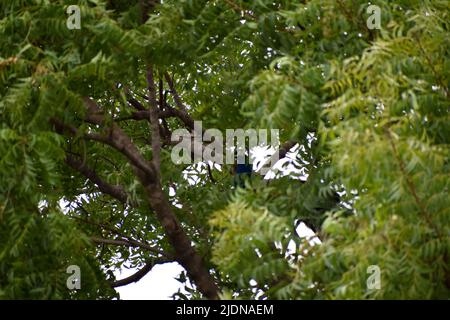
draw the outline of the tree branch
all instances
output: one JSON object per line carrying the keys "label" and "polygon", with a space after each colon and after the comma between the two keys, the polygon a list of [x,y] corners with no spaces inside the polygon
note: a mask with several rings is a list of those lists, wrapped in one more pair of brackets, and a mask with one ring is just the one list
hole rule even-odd
{"label": "tree branch", "polygon": [[[153,163],[149,163],[142,155],[130,139],[117,124],[113,122],[107,129],[108,135],[99,137],[91,137],[111,146],[126,156],[133,168],[136,175],[139,179],[146,192],[150,206],[156,214],[159,221],[164,229],[170,243],[174,249],[176,259],[186,270],[189,276],[194,282],[207,299],[218,299],[219,289],[209,271],[206,267],[202,257],[197,253],[192,244],[191,240],[183,229],[172,209],[170,203],[166,197],[159,180]],[[84,98],[88,111],[85,120],[90,123],[104,127],[107,123],[101,110],[94,100],[87,98]],[[159,141],[159,125],[156,118],[155,126],[156,130],[151,134],[154,135],[157,131]],[[76,134],[78,129],[74,129],[71,133]],[[156,114],[153,114],[153,121]],[[156,111],[156,108],[151,108]]]}
{"label": "tree branch", "polygon": [[[86,224],[92,225],[100,228],[103,230],[111,232],[116,235],[122,239],[106,239],[94,236],[91,237],[91,239],[94,243],[101,244],[121,245],[129,247],[138,247],[145,250],[152,252],[159,256],[164,257],[168,260],[173,261],[177,258],[173,254],[158,250],[158,249],[153,247],[148,244],[134,239],[124,234],[120,231],[114,227],[109,226],[101,223],[94,222],[89,220],[74,216],[70,216],[68,217]],[[82,206],[78,205],[82,210],[86,211]]]}
{"label": "tree branch", "polygon": [[103,244],[120,246],[133,247],[137,247],[156,254],[157,255],[166,257],[167,262],[168,261],[172,261],[173,257],[173,256],[167,254],[147,244],[139,242],[139,241],[128,239],[107,239],[94,236],[91,236],[91,239],[94,243],[99,244]]}
{"label": "tree branch", "polygon": [[153,70],[150,65],[147,70],[147,81],[150,101],[150,106],[149,110],[150,116],[150,120],[152,131],[152,161],[155,168],[156,179],[159,180],[160,174],[160,159],[161,143],[161,139],[159,129],[158,104],[156,97],[156,90],[153,75]]}
{"label": "tree branch", "polygon": [[134,107],[138,110],[141,111],[145,111],[146,109],[139,101],[133,98],[130,98],[126,100]]}
{"label": "tree branch", "polygon": [[197,253],[192,245],[192,242],[186,234],[173,211],[163,191],[159,185],[152,184],[145,187],[150,203],[166,233],[169,241],[174,249],[177,260],[186,270],[189,276],[194,282],[202,293],[209,299],[218,299],[219,289],[209,271],[206,267],[202,257]]}
{"label": "tree branch", "polygon": [[126,204],[128,197],[124,189],[120,186],[110,184],[101,179],[95,171],[90,168],[82,161],[70,155],[66,155],[65,162],[71,167],[82,174],[92,182],[97,185],[100,191],[111,196],[116,199],[122,203]]}
{"label": "tree branch", "polygon": [[[108,129],[108,136],[97,137],[92,135],[89,137],[98,141],[105,143],[113,147],[124,155],[125,155],[132,164],[139,169],[145,172],[148,181],[157,179],[156,171],[153,165],[146,160],[128,136],[116,123],[112,123]],[[106,123],[103,115],[100,111],[100,109],[94,101],[86,97],[84,100],[88,107],[88,113],[85,120],[91,123],[102,126]]]}
{"label": "tree branch", "polygon": [[180,119],[186,126],[192,130],[194,129],[194,121],[191,116],[190,116],[179,95],[175,88],[173,81],[173,80],[167,72],[164,75],[173,96],[175,103],[179,109],[180,112],[177,115]]}
{"label": "tree branch", "polygon": [[150,259],[141,269],[132,275],[126,278],[119,280],[116,281],[111,284],[112,287],[118,287],[127,285],[131,283],[139,281],[142,278],[149,272],[150,272],[153,267],[158,264],[162,264],[166,263],[171,262],[173,262],[168,260],[162,259]]}

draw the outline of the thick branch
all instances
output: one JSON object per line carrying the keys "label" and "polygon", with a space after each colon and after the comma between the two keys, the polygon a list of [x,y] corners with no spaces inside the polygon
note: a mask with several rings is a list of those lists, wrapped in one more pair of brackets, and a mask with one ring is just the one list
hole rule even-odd
{"label": "thick branch", "polygon": [[[114,121],[108,128],[108,135],[98,140],[111,146],[125,155],[145,189],[148,197],[148,201],[165,231],[169,241],[174,248],[176,260],[185,268],[189,276],[195,283],[200,291],[209,299],[217,299],[219,290],[213,278],[210,274],[202,258],[195,250],[191,241],[179,223],[176,216],[172,210],[170,203],[166,198],[156,174],[154,165],[145,159],[131,140]],[[104,127],[106,123],[103,113],[97,105],[96,102],[89,98],[84,98],[88,111],[86,117],[87,122]],[[159,132],[159,125],[153,133]],[[76,128],[75,131],[70,133],[76,134]]]}
{"label": "thick branch", "polygon": [[[95,133],[81,133],[80,136],[85,139],[97,141],[109,145],[125,155],[132,164],[141,170],[147,173],[149,179],[154,179],[154,169],[150,163],[144,158],[128,136],[114,123],[108,130],[108,135],[102,135]],[[51,117],[50,122],[54,125],[56,132],[63,134],[65,131],[74,136],[79,134],[79,129],[64,123],[58,119]],[[100,114],[91,114],[87,116],[87,121],[94,124],[99,125],[103,125],[103,116]]]}
{"label": "thick branch", "polygon": [[134,107],[138,110],[141,111],[145,111],[146,109],[139,101],[133,98],[130,98],[126,100]]}
{"label": "thick branch", "polygon": [[[128,136],[116,123],[112,123],[108,129],[108,136],[98,140],[111,146],[126,156],[132,164],[147,174],[147,179],[154,180],[156,179],[156,174],[154,166],[146,160]],[[104,117],[96,103],[89,98],[84,98],[89,110],[88,114],[86,116],[86,121],[98,125],[104,125],[105,121]]]}
{"label": "thick branch", "polygon": [[71,167],[82,174],[92,182],[97,185],[100,191],[111,196],[116,199],[123,203],[127,203],[127,195],[125,191],[122,187],[116,185],[112,185],[106,182],[98,176],[96,172],[90,168],[82,161],[70,155],[67,155],[65,161]]}
{"label": "thick branch", "polygon": [[182,228],[173,211],[162,189],[157,185],[147,185],[145,188],[150,201],[150,205],[156,213],[157,217],[164,229],[171,244],[175,250],[175,254],[179,263],[184,267],[201,292],[209,299],[218,299],[219,290],[208,270],[202,258],[195,250],[191,241]]}

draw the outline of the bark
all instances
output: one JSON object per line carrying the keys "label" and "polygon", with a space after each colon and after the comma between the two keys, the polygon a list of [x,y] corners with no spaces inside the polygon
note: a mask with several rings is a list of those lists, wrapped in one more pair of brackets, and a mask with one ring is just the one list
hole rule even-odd
{"label": "bark", "polygon": [[127,199],[128,197],[124,189],[120,186],[113,185],[109,184],[99,177],[95,171],[90,168],[82,161],[70,155],[66,155],[66,163],[74,169],[82,174],[92,182],[97,185],[100,191],[111,196],[116,199],[122,203],[127,203]]}
{"label": "bark", "polygon": [[177,260],[188,272],[190,277],[202,293],[209,299],[218,299],[218,295],[219,289],[206,267],[202,258],[195,250],[172,210],[168,202],[164,193],[158,185],[150,184],[145,186],[146,191],[149,198],[151,207],[155,212],[160,222],[163,227],[170,242],[174,249]]}

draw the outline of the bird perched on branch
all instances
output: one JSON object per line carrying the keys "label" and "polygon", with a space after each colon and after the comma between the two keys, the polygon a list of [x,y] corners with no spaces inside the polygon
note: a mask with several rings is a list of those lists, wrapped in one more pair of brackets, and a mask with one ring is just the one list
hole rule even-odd
{"label": "bird perched on branch", "polygon": [[252,164],[246,163],[242,164],[237,164],[233,165],[233,169],[234,179],[233,181],[235,189],[237,187],[245,188],[245,181],[246,179],[250,179],[252,174],[252,168],[253,168]]}

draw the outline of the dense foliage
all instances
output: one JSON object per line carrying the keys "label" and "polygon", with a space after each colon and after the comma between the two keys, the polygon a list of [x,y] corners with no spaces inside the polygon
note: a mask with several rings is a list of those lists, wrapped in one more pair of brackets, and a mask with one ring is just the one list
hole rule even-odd
{"label": "dense foliage", "polygon": [[[177,0],[154,1],[122,0],[2,0],[0,10],[0,298],[116,298],[114,287],[137,281],[155,265],[177,260],[186,270],[179,278],[186,283],[188,294],[176,293],[175,298],[325,299],[448,298],[450,290],[450,200],[449,193],[450,91],[450,3],[444,0],[370,1],[381,9],[381,30],[366,27],[368,1],[314,0],[307,1]],[[203,120],[203,128],[233,128],[280,129],[280,142],[290,151],[282,161],[294,171],[278,170],[271,180],[253,174],[244,188],[233,185],[233,165],[177,165],[171,161],[170,133],[178,128],[192,129],[193,120]],[[81,29],[68,29],[66,7],[75,4],[81,8]],[[67,290],[68,265],[81,267],[81,290]],[[373,264],[381,269],[381,289],[367,289],[367,268]],[[127,266],[142,269],[134,277],[118,280],[111,272]],[[295,228],[302,222],[316,232],[312,239],[298,234]]]}

